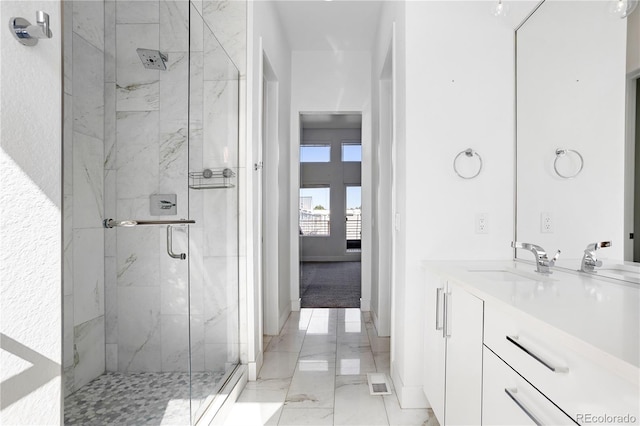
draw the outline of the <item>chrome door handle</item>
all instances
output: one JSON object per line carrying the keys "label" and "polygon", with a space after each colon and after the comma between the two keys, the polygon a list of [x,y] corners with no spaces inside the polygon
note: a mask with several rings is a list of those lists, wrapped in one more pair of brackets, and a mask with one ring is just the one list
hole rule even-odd
{"label": "chrome door handle", "polygon": [[176,259],[185,260],[186,258],[186,254],[184,253],[177,254],[172,252],[172,232],[173,230],[172,225],[168,225],[167,228],[167,252],[170,257]]}
{"label": "chrome door handle", "polygon": [[506,336],[507,340],[539,362],[546,367],[552,371],[558,373],[566,373],[569,371],[568,367],[563,367],[554,365],[553,363],[547,360],[542,356],[537,354],[530,348],[518,341],[519,340],[518,336]]}
{"label": "chrome door handle", "polygon": [[125,220],[103,219],[103,228],[126,227],[145,226],[162,225],[171,225],[192,224],[196,224],[195,220],[188,220],[184,219],[176,220]]}
{"label": "chrome door handle", "polygon": [[438,330],[442,330],[443,326],[440,320],[441,313],[440,304],[440,297],[442,293],[443,289],[441,288],[437,288],[436,291],[436,310],[435,329]]}

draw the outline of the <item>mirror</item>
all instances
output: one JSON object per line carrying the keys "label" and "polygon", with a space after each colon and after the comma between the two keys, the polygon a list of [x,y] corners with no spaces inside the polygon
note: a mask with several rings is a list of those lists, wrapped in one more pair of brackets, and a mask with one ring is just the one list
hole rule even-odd
{"label": "mirror", "polygon": [[[633,259],[633,240],[629,239],[633,220],[633,188],[632,165],[625,158],[631,151],[627,145],[627,87],[629,78],[627,59],[627,24],[639,11],[624,20],[607,13],[611,1],[571,1],[545,0],[516,32],[517,125],[516,144],[517,183],[516,208],[516,240],[543,246],[551,258],[559,248],[563,253],[555,266],[576,270],[580,268],[584,251],[588,244],[603,241],[611,241],[611,247],[596,250],[596,256],[604,264],[594,269],[602,276],[640,282],[640,264],[624,261]],[[516,258],[533,261],[532,253],[517,249]],[[640,49],[640,41],[634,39],[634,49]]]}

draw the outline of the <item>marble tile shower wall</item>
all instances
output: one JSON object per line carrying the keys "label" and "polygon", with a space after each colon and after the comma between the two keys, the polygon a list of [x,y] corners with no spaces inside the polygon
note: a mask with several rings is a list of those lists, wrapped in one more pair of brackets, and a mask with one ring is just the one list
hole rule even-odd
{"label": "marble tile shower wall", "polygon": [[[189,4],[185,1],[107,1],[105,5],[105,59],[105,130],[106,134],[104,171],[105,181],[105,216],[124,219],[179,219],[188,217],[188,98]],[[106,364],[107,371],[136,372],[189,371],[188,263],[166,256],[165,227],[105,229]],[[150,194],[177,194],[177,216],[150,216]],[[158,50],[168,55],[167,71],[144,69],[136,51],[137,47]],[[174,250],[186,251],[186,230],[177,229],[174,233]]]}
{"label": "marble tile shower wall", "polygon": [[[170,219],[188,218],[188,100],[189,2],[181,0],[140,1],[118,0],[64,1],[64,38],[64,215],[64,347],[65,395],[75,391],[105,371],[180,371],[188,370],[188,263],[170,259],[165,253],[165,229],[101,229],[102,218],[149,218],[149,194],[174,192],[178,197],[178,214]],[[237,220],[238,190],[228,191],[198,191],[191,204],[199,226],[192,230],[192,312],[191,324],[194,370],[215,369],[237,357],[238,262]],[[237,171],[237,118],[228,115],[238,110],[237,82],[205,74],[204,51],[208,48],[202,43],[201,54],[193,57],[202,64],[199,95],[202,100],[200,131],[193,129],[192,170],[227,165]],[[243,74],[246,52],[246,1],[199,1],[192,2],[209,23]],[[169,55],[167,72],[143,69],[135,50],[139,47],[161,50]],[[187,251],[187,230],[175,231],[174,250]],[[205,136],[215,145],[202,145]]]}
{"label": "marble tile shower wall", "polygon": [[[139,1],[105,1],[105,106],[105,217],[132,218],[149,218],[149,194],[177,194],[178,214],[167,219],[191,218],[198,222],[189,231],[177,229],[174,233],[174,251],[189,252],[188,262],[170,259],[166,254],[165,228],[120,228],[105,231],[106,363],[107,371],[189,371],[189,334],[191,330],[192,369],[221,371],[237,358],[238,323],[237,190],[218,190],[188,191],[188,171],[199,171],[204,167],[230,167],[237,171],[238,129],[238,83],[206,74],[205,56],[192,52],[194,63],[203,65],[191,71],[192,116],[202,115],[199,122],[194,118],[191,124],[191,142],[187,140],[189,123],[189,2],[181,0]],[[159,50],[168,55],[167,72],[144,69],[136,53],[138,47]],[[191,26],[200,32],[202,43],[192,39],[192,50],[203,50],[216,39],[205,35],[201,17],[192,13]],[[189,289],[191,293],[191,322],[189,316]],[[215,2],[223,15],[226,8]]]}
{"label": "marble tile shower wall", "polygon": [[104,130],[104,107],[105,101],[103,92],[104,76],[104,9],[101,1],[65,1],[63,5],[64,17],[64,174],[64,233],[63,237],[64,251],[64,357],[65,395],[73,392],[104,372],[105,368],[104,265],[104,248],[101,221],[104,202],[103,162]]}

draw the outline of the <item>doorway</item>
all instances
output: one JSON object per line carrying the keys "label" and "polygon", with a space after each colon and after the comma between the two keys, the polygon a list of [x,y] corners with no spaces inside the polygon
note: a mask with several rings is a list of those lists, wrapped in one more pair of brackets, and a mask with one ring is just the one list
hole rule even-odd
{"label": "doorway", "polygon": [[301,307],[316,308],[360,308],[361,288],[361,235],[362,231],[361,190],[361,114],[302,114],[301,119],[300,165],[298,227],[299,237],[300,279],[299,286]]}

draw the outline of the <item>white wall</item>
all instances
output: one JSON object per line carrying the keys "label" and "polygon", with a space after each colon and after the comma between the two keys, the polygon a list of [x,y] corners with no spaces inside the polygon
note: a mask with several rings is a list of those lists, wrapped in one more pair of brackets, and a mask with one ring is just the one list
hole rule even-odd
{"label": "white wall", "polygon": [[[289,211],[292,218],[298,217],[298,191],[300,126],[299,114],[311,112],[362,112],[362,209],[363,213],[362,228],[362,286],[361,309],[368,312],[370,306],[371,280],[371,234],[370,229],[372,160],[371,131],[371,53],[367,51],[293,51],[292,56],[290,158],[291,176],[289,192]],[[292,310],[299,309],[299,241],[297,220],[290,220],[290,233],[291,261],[290,269],[291,301]]]}
{"label": "white wall", "polygon": [[640,69],[640,11],[638,9],[627,18],[627,72],[632,72]]}
{"label": "white wall", "polygon": [[[427,404],[421,389],[422,373],[422,325],[420,319],[424,304],[422,262],[427,259],[507,259],[513,257],[509,246],[513,233],[514,77],[513,69],[514,53],[513,21],[497,19],[490,15],[488,2],[406,2],[404,41],[401,21],[398,26],[396,123],[397,161],[396,202],[399,224],[396,238],[392,318],[392,374],[402,407],[418,407]],[[470,147],[479,152],[484,161],[483,172],[474,180],[463,180],[457,176],[452,167],[453,158],[461,151]],[[475,234],[475,217],[476,213],[488,213],[489,234]],[[406,95],[406,115],[401,108]],[[403,127],[403,116],[406,121],[406,136]]]}
{"label": "white wall", "polygon": [[[249,57],[247,74],[249,106],[247,124],[248,151],[246,160],[248,168],[262,161],[266,165],[262,171],[256,171],[251,168],[247,198],[251,207],[247,209],[248,221],[251,225],[251,275],[253,279],[253,288],[248,307],[250,313],[249,334],[249,378],[254,381],[262,364],[262,341],[263,327],[262,320],[263,296],[268,302],[266,333],[277,334],[290,313],[290,297],[289,276],[290,266],[289,239],[290,219],[288,189],[290,185],[289,164],[289,140],[291,61],[289,45],[280,25],[279,19],[272,2],[249,2]],[[267,152],[262,152],[262,67],[263,55],[268,58],[270,70],[274,73],[270,76],[269,89],[271,94],[277,93],[277,104],[274,112],[278,129],[271,129]],[[259,214],[255,214],[260,198],[259,186],[264,178],[268,185],[266,213],[267,219],[265,233],[267,245],[271,250],[266,253],[268,266],[265,274],[268,282],[262,283],[262,264],[259,255],[261,249],[259,238],[255,234],[261,227]]]}
{"label": "white wall", "polygon": [[404,85],[404,2],[385,2],[382,7],[372,57],[372,139],[373,175],[372,204],[374,205],[372,253],[373,258],[371,314],[379,336],[387,336],[391,334],[392,280],[393,261],[395,254],[393,219],[396,210],[394,190],[396,177],[394,172],[395,156],[395,149],[398,143],[398,135],[404,135],[404,90],[400,90]]}
{"label": "white wall", "polygon": [[2,255],[0,262],[0,383],[1,404],[0,424],[61,424],[62,304],[62,284],[61,280],[62,240],[61,226],[62,188],[61,128],[62,124],[61,10],[59,1],[1,1],[0,6],[1,20],[6,24],[11,16],[22,16],[33,23],[37,9],[49,13],[53,39],[40,41],[36,47],[27,47],[18,43],[5,28],[0,33],[0,127],[1,131],[0,170],[0,248]]}

